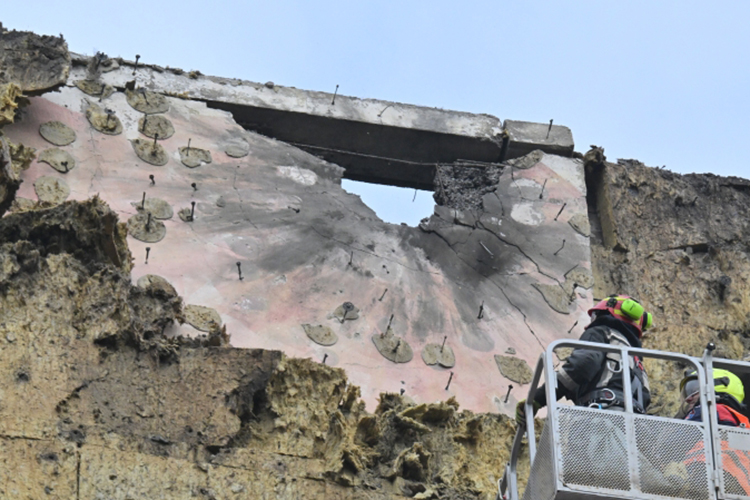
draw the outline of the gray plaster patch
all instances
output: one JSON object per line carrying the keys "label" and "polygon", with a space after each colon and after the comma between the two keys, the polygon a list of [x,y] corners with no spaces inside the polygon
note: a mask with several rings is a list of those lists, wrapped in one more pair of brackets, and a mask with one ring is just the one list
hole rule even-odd
{"label": "gray plaster patch", "polygon": [[130,217],[127,222],[128,234],[140,241],[151,243],[155,243],[160,241],[166,236],[166,227],[161,221],[157,220],[151,215],[149,223],[149,213],[139,213]]}
{"label": "gray plaster patch", "polygon": [[158,139],[168,139],[176,132],[171,121],[163,115],[145,115],[140,118],[138,128],[141,133],[150,138],[156,138],[158,133]]}
{"label": "gray plaster patch", "polygon": [[247,156],[249,153],[250,148],[249,144],[245,141],[241,139],[236,139],[227,143],[225,147],[225,153],[229,156],[233,158],[241,158]]}
{"label": "gray plaster patch", "polygon": [[413,352],[409,344],[400,337],[395,335],[390,326],[384,334],[376,334],[372,336],[372,340],[380,354],[390,361],[397,363],[408,363],[413,357]]}
{"label": "gray plaster patch", "polygon": [[144,201],[132,202],[130,204],[140,212],[150,212],[154,218],[164,220],[171,219],[174,213],[172,208],[165,200],[158,198],[148,198]]}
{"label": "gray plaster patch", "polygon": [[545,154],[542,150],[534,150],[526,155],[521,157],[509,160],[505,163],[510,166],[514,169],[518,169],[525,170],[530,168],[534,166],[541,161]]}
{"label": "gray plaster patch", "polygon": [[42,202],[49,203],[55,205],[59,204],[66,200],[70,194],[70,188],[64,180],[53,177],[44,176],[37,179],[34,184],[35,191],[39,200]]}
{"label": "gray plaster patch", "polygon": [[338,340],[337,335],[328,326],[318,325],[302,324],[303,329],[309,338],[318,344],[325,346],[334,345]]}
{"label": "gray plaster patch", "polygon": [[79,80],[75,82],[76,87],[88,95],[105,99],[114,93],[114,89],[113,87],[94,80]]}
{"label": "gray plaster patch", "polygon": [[183,310],[186,322],[198,330],[211,333],[209,332],[217,331],[221,326],[222,322],[221,317],[215,309],[208,307],[197,305],[187,305]]}
{"label": "gray plaster patch", "polygon": [[76,162],[72,155],[65,151],[58,148],[49,148],[40,153],[38,161],[46,163],[59,172],[66,173],[76,167]]}
{"label": "gray plaster patch", "polygon": [[317,175],[311,170],[294,166],[277,166],[277,172],[283,177],[288,178],[300,184],[307,186],[313,186],[317,181]]}
{"label": "gray plaster patch", "polygon": [[86,117],[94,129],[102,133],[109,135],[118,135],[122,133],[123,129],[122,123],[112,110],[107,109],[103,109],[95,103],[89,103],[85,111]]}
{"label": "gray plaster patch", "polygon": [[148,141],[137,138],[130,141],[134,150],[138,157],[143,161],[156,166],[164,166],[168,161],[168,157],[164,148],[159,144],[154,141]]}
{"label": "gray plaster patch", "polygon": [[450,368],[455,365],[455,356],[451,347],[447,345],[442,346],[442,344],[432,343],[428,343],[424,348],[421,355],[424,362],[428,365],[433,365],[438,364],[443,367]]}
{"label": "gray plaster patch", "polygon": [[190,168],[195,168],[205,164],[211,163],[212,159],[210,151],[198,148],[185,146],[179,148],[179,153],[181,161],[184,165]]}
{"label": "gray plaster patch", "polygon": [[335,309],[332,315],[342,323],[346,320],[355,320],[359,318],[359,309],[353,303],[349,302],[345,302]]}
{"label": "gray plaster patch", "polygon": [[151,274],[147,274],[139,278],[137,282],[137,286],[143,289],[149,289],[159,291],[163,291],[170,295],[177,295],[177,293],[173,286],[164,278],[160,276]]}
{"label": "gray plaster patch", "polygon": [[163,95],[141,88],[137,90],[126,90],[126,98],[129,105],[138,111],[147,114],[153,114],[164,113],[169,110],[169,104],[167,100]]}
{"label": "gray plaster patch", "polygon": [[194,219],[194,215],[192,207],[190,208],[183,208],[178,211],[178,217],[184,222],[192,222]]}
{"label": "gray plaster patch", "polygon": [[594,277],[590,270],[581,267],[577,267],[565,274],[566,280],[564,287],[566,292],[572,294],[573,290],[576,286],[588,289],[594,285]]}
{"label": "gray plaster patch", "polygon": [[499,370],[504,377],[514,382],[521,384],[527,384],[531,382],[533,377],[533,373],[527,362],[521,359],[511,356],[495,355],[494,357]]}
{"label": "gray plaster patch", "polygon": [[537,207],[535,203],[529,202],[520,202],[512,206],[510,217],[514,220],[519,223],[531,226],[539,226],[544,220],[544,215]]}
{"label": "gray plaster patch", "polygon": [[42,137],[49,142],[57,146],[65,146],[73,143],[76,139],[76,134],[74,130],[60,121],[50,121],[40,125],[39,132]]}
{"label": "gray plaster patch", "polygon": [[582,235],[586,237],[590,237],[591,233],[590,224],[587,216],[583,214],[576,214],[568,221],[571,226],[575,230]]}
{"label": "gray plaster patch", "polygon": [[535,283],[532,285],[540,292],[547,303],[553,310],[563,314],[569,314],[570,304],[571,304],[570,295],[565,292],[561,286],[557,285],[551,285]]}

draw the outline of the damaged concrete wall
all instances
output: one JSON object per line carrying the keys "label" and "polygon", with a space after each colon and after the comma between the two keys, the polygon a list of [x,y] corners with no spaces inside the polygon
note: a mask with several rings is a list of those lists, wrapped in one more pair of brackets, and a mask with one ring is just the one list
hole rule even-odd
{"label": "damaged concrete wall", "polygon": [[[506,402],[507,386],[528,383],[528,372],[546,343],[561,336],[579,336],[585,321],[584,312],[592,300],[583,169],[580,160],[538,152],[504,164],[489,165],[458,163],[441,168],[438,195],[446,200],[419,228],[389,225],[379,220],[360,200],[340,188],[343,169],[286,144],[242,129],[227,112],[208,108],[204,102],[159,95],[141,85],[152,85],[152,70],[137,78],[136,90],[118,91],[90,78],[91,68],[77,67],[69,84],[58,92],[32,98],[18,121],[4,130],[10,139],[37,149],[39,157],[24,174],[17,209],[36,202],[48,207],[66,198],[84,200],[98,194],[130,227],[129,245],[135,257],[133,281],[155,273],[170,282],[187,303],[216,309],[235,347],[275,349],[345,368],[372,410],[382,391],[404,392],[418,402],[431,402],[455,396],[461,405],[472,410],[510,412],[524,391],[517,388]],[[154,214],[154,234],[142,235],[152,203],[162,204],[164,215]],[[431,354],[437,347],[452,354],[453,360],[438,364]],[[73,141],[57,147],[48,138],[63,130]],[[169,334],[195,335],[194,327],[170,327]],[[473,193],[471,202],[453,200],[451,192]],[[459,115],[471,127],[471,115]],[[344,304],[352,308],[344,319]],[[50,130],[58,122],[66,128]]]}
{"label": "damaged concrete wall", "polygon": [[[647,345],[696,354],[708,339],[719,341],[723,354],[742,358],[748,333],[747,251],[748,181],[707,176],[680,176],[633,163],[605,164],[602,150],[572,159],[572,139],[565,127],[503,122],[509,157],[436,159],[432,166],[437,204],[434,214],[416,228],[386,224],[339,184],[346,170],[291,145],[242,128],[233,114],[206,105],[232,100],[234,90],[249,84],[154,68],[139,69],[99,55],[72,70],[72,78],[57,92],[32,97],[36,91],[8,81],[6,91],[0,209],[11,208],[0,223],[0,447],[0,498],[493,498],[516,429],[507,416],[528,388],[529,367],[552,339],[579,336],[592,300],[615,290],[639,296],[657,315],[657,327]],[[389,133],[411,126],[404,116],[455,118],[462,126],[425,132],[485,139],[480,131],[495,118],[353,99],[340,111],[365,110],[363,123],[398,111]],[[256,93],[287,96],[283,106],[266,101],[240,103],[288,114],[289,95],[303,99],[302,109],[332,96],[253,84]],[[676,371],[651,367],[657,411],[670,411]],[[326,108],[316,119],[349,121]],[[63,69],[68,52],[54,57]],[[192,94],[207,87],[212,96]]]}

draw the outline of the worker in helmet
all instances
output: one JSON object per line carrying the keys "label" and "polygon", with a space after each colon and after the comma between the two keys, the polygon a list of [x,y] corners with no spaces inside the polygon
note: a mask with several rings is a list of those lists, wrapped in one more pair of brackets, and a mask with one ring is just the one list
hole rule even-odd
{"label": "worker in helmet", "polygon": [[[745,410],[744,399],[744,386],[738,376],[728,370],[720,369],[713,369],[714,388],[717,404],[716,406],[719,425],[750,427],[747,417],[742,414]],[[693,370],[687,372],[680,385],[682,404],[678,417],[688,420],[702,421],[702,410],[700,405],[699,384],[697,372]]]}
{"label": "worker in helmet", "polygon": [[[624,410],[625,403],[620,354],[579,348],[574,350],[557,372],[558,389],[557,398],[566,397],[577,405],[605,409]],[[653,318],[636,299],[625,295],[612,295],[600,301],[588,311],[591,321],[580,338],[583,341],[594,342],[618,346],[641,347],[641,338],[644,331],[652,326]],[[641,360],[636,355],[629,360],[634,411],[644,414],[650,402],[648,379]],[[544,384],[536,390],[533,400],[534,413],[547,404]],[[525,400],[521,400],[516,407],[516,419],[519,425],[525,425]]]}
{"label": "worker in helmet", "polygon": [[[739,377],[732,372],[722,369],[713,369],[713,381],[717,404],[716,408],[719,425],[738,427],[750,427],[750,422],[744,414],[744,387]],[[750,455],[747,451],[731,448],[728,442],[722,438],[721,445],[721,467],[724,472],[724,490],[726,494],[750,496]],[[673,463],[668,465],[664,475],[670,480],[681,479],[685,488],[690,488],[694,491],[701,491],[705,466],[705,457],[704,444],[701,439],[687,454],[687,459],[682,463]],[[683,403],[678,417],[683,415],[686,420],[702,421],[702,409],[700,405],[699,382],[696,371],[689,371],[681,382],[680,387]]]}

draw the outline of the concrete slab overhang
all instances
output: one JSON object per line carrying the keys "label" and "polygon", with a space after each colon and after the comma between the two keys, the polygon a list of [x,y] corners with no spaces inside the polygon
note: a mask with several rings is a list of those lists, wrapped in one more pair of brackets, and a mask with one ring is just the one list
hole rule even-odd
{"label": "concrete slab overhang", "polygon": [[[435,165],[462,161],[493,163],[521,156],[535,149],[562,156],[572,156],[574,144],[570,130],[563,126],[513,121],[503,122],[494,116],[453,111],[372,99],[365,99],[279,86],[270,82],[263,84],[235,79],[212,77],[154,66],[138,66],[136,71],[128,61],[101,76],[103,82],[122,90],[129,81],[136,80],[137,85],[178,97],[204,101],[211,107],[231,112],[237,122],[247,129],[290,143],[326,160],[346,168],[345,177],[354,180],[433,190]],[[73,79],[84,78],[87,59],[82,56],[73,56],[78,64]]]}

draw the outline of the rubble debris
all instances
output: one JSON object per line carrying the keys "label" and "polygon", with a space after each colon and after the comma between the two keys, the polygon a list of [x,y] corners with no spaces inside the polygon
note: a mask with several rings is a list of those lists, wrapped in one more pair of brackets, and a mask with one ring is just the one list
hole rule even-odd
{"label": "rubble debris", "polygon": [[49,121],[40,125],[39,132],[42,137],[49,142],[57,146],[65,146],[73,143],[76,139],[76,135],[74,130],[65,124],[59,121]]}
{"label": "rubble debris", "polygon": [[195,168],[204,164],[208,164],[212,162],[212,159],[210,151],[203,149],[188,146],[179,148],[179,153],[181,161],[184,165],[190,168]]}
{"label": "rubble debris", "polygon": [[21,144],[16,144],[0,134],[0,215],[1,217],[12,204],[14,200],[15,194],[21,183],[21,175],[22,171],[28,169],[35,156],[35,149],[27,147]]}
{"label": "rubble debris", "polygon": [[76,167],[76,159],[68,152],[58,148],[50,148],[41,152],[37,161],[49,164],[52,168],[61,173],[67,173]]}
{"label": "rubble debris", "polygon": [[14,122],[17,109],[22,106],[28,105],[29,100],[22,96],[22,91],[20,87],[14,83],[7,83],[3,84],[0,84],[0,127]]}
{"label": "rubble debris", "polygon": [[527,362],[517,357],[500,355],[495,355],[494,357],[499,370],[503,376],[512,381],[521,384],[526,384],[530,383],[533,377],[533,373]]}
{"label": "rubble debris", "polygon": [[153,198],[147,198],[143,201],[131,202],[131,205],[140,212],[145,213],[151,213],[155,219],[166,220],[173,218],[173,207],[163,199],[151,197]]}
{"label": "rubble debris", "polygon": [[166,98],[161,94],[141,88],[134,90],[125,90],[127,103],[134,109],[147,115],[165,113],[169,110],[169,104]]}
{"label": "rubble debris", "polygon": [[174,126],[169,119],[162,115],[144,115],[139,121],[138,130],[144,135],[152,139],[157,138],[163,140],[170,138],[175,132]]}
{"label": "rubble debris", "polygon": [[325,346],[334,345],[338,340],[338,336],[330,329],[332,328],[322,325],[301,324],[302,327],[309,338],[318,344]]}
{"label": "rubble debris", "polygon": [[177,296],[177,293],[173,286],[164,278],[160,276],[151,274],[147,274],[139,278],[137,282],[137,286],[146,290],[150,290],[159,291],[168,296]]}
{"label": "rubble debris", "polygon": [[103,109],[95,103],[89,102],[85,112],[86,117],[94,129],[102,133],[109,135],[118,135],[122,133],[123,129],[122,123],[112,110],[105,108]]}
{"label": "rubble debris", "polygon": [[149,243],[155,243],[161,241],[166,235],[166,228],[163,222],[159,221],[148,212],[142,212],[130,217],[127,222],[128,234],[133,237],[141,241]]}
{"label": "rubble debris", "polygon": [[159,166],[167,165],[168,160],[168,156],[163,146],[155,141],[148,141],[138,138],[136,138],[130,141],[136,154],[141,160],[152,165]]}
{"label": "rubble debris", "polygon": [[57,89],[66,83],[70,71],[71,59],[66,42],[61,37],[47,36],[40,36],[30,32],[24,32],[12,30],[6,32],[0,24],[0,84],[12,82],[19,86],[23,93],[27,95],[39,95],[45,92]]}
{"label": "rubble debris", "polygon": [[437,204],[449,208],[465,211],[473,210],[482,211],[482,199],[484,195],[493,191],[498,183],[504,167],[498,164],[478,164],[457,162],[451,165],[440,165],[436,167],[434,200]]}
{"label": "rubble debris", "polygon": [[58,205],[67,199],[70,194],[70,189],[66,182],[62,179],[48,176],[44,176],[37,179],[34,183],[34,188],[39,201],[47,205]]}
{"label": "rubble debris", "polygon": [[185,321],[198,330],[206,332],[212,332],[220,329],[222,322],[221,317],[215,309],[208,307],[197,305],[186,305],[183,312],[184,312]]}

